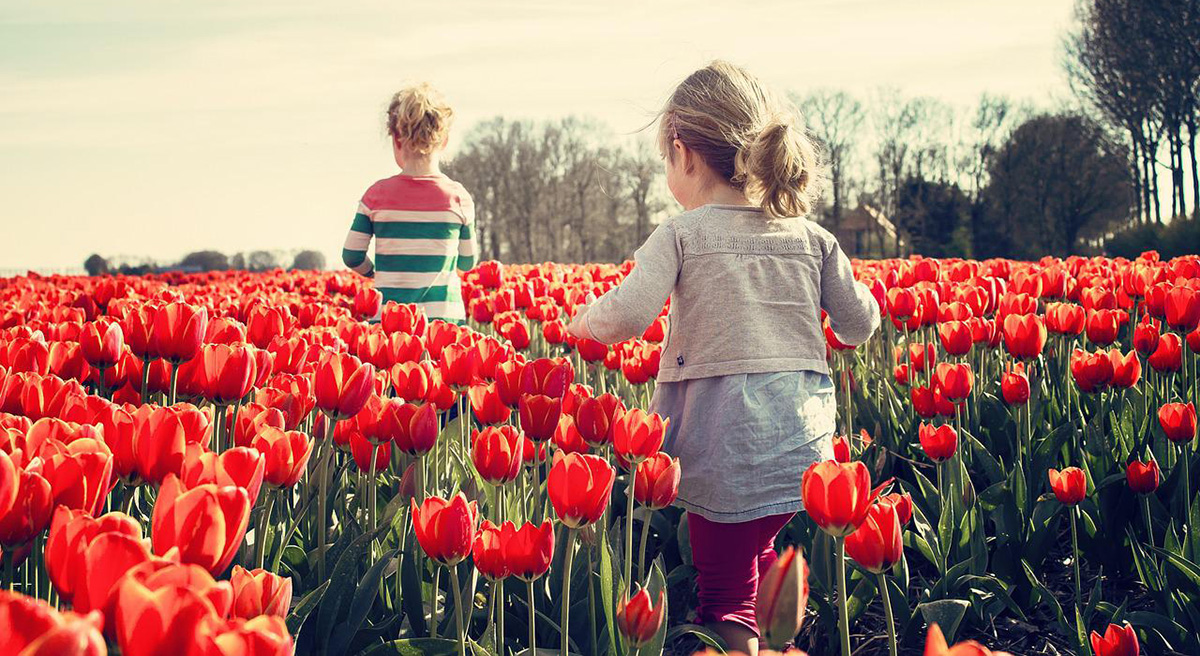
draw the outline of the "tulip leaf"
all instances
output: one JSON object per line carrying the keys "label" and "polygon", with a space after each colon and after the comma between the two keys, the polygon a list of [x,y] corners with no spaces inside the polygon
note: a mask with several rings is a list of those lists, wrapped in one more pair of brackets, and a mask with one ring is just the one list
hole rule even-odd
{"label": "tulip leaf", "polygon": [[1153,629],[1161,635],[1172,649],[1177,650],[1193,647],[1184,653],[1197,653],[1193,650],[1200,646],[1200,642],[1196,638],[1194,632],[1185,628],[1170,618],[1161,614],[1147,611],[1134,611],[1128,613],[1125,618],[1131,625]]}
{"label": "tulip leaf", "polygon": [[1039,596],[1053,611],[1060,626],[1066,626],[1065,618],[1061,606],[1053,594],[1038,578],[1027,560],[1022,559],[1021,563],[1027,577]]}
{"label": "tulip leaf", "polygon": [[395,555],[395,551],[389,551],[381,556],[367,571],[360,581],[357,588],[354,592],[345,622],[336,626],[326,654],[330,656],[340,656],[347,653],[350,644],[365,620],[378,595],[379,585],[385,568]]}
{"label": "tulip leaf", "polygon": [[[363,652],[362,656],[458,656],[458,642],[455,640],[439,638],[411,638],[396,640],[374,646]],[[483,655],[472,646],[472,653],[478,656]]]}
{"label": "tulip leaf", "polygon": [[1175,553],[1150,545],[1146,545],[1149,550],[1162,555],[1171,566],[1184,578],[1191,584],[1191,591],[1193,595],[1200,596],[1200,566],[1193,562]]}
{"label": "tulip leaf", "polygon": [[687,623],[676,625],[671,627],[666,631],[665,642],[670,644],[686,635],[692,635],[706,645],[724,652],[728,649],[721,637],[711,630],[701,625]]}
{"label": "tulip leaf", "polygon": [[970,606],[970,602],[959,599],[943,599],[919,604],[917,609],[928,624],[937,624],[949,642],[953,643],[959,626],[967,611]]}
{"label": "tulip leaf", "polygon": [[612,549],[607,540],[602,539],[600,543],[600,582],[601,598],[603,606],[609,642],[613,647],[615,651],[619,649],[616,635],[614,607],[615,602],[614,593],[615,589]]}
{"label": "tulip leaf", "polygon": [[323,594],[329,585],[328,580],[319,586],[305,595],[293,608],[286,621],[289,632],[294,635],[298,633],[305,621],[320,601]]}

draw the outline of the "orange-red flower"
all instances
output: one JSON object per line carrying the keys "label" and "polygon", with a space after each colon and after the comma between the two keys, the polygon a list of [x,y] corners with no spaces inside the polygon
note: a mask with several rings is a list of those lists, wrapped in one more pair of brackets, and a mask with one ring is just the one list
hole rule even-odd
{"label": "orange-red flower", "polygon": [[1107,627],[1103,636],[1094,631],[1089,636],[1094,656],[1139,656],[1139,644],[1136,631],[1127,623],[1122,626],[1111,624]]}
{"label": "orange-red flower", "polygon": [[619,600],[616,621],[619,630],[632,646],[639,647],[651,641],[661,628],[665,617],[664,593],[660,589],[656,603],[652,600],[647,590],[643,588],[631,598]]}
{"label": "orange-red flower", "polygon": [[207,309],[202,306],[195,306],[180,302],[173,302],[165,305],[155,313],[152,334],[154,344],[153,351],[163,358],[175,364],[179,364],[192,359],[198,354],[206,332],[209,317]]}
{"label": "orange-red flower", "polygon": [[787,546],[763,576],[757,591],[755,615],[759,630],[769,646],[778,648],[795,638],[802,625],[809,596],[808,567],[802,553],[792,546]]}
{"label": "orange-red flower", "polygon": [[1173,333],[1167,333],[1160,336],[1157,346],[1147,359],[1148,364],[1158,372],[1176,372],[1181,370],[1183,361],[1182,356],[1183,345],[1180,337]]}
{"label": "orange-red flower", "polygon": [[1072,506],[1081,502],[1086,495],[1087,489],[1086,476],[1082,469],[1075,467],[1068,467],[1060,471],[1054,468],[1048,469],[1048,476],[1051,487],[1057,499],[1064,505]]}
{"label": "orange-red flower", "polygon": [[570,528],[579,528],[595,522],[600,518],[609,503],[612,487],[615,480],[615,472],[605,459],[594,455],[573,453],[564,455],[556,453],[547,480],[548,496],[560,520]]}
{"label": "orange-red flower", "polygon": [[1018,359],[1028,360],[1037,358],[1041,353],[1045,345],[1047,337],[1047,330],[1045,324],[1040,317],[1034,314],[1014,315],[1010,314],[1004,318],[1002,329],[1005,347],[1012,356]]}
{"label": "orange-red flower", "polygon": [[865,569],[874,573],[880,573],[889,569],[903,557],[903,545],[900,519],[896,509],[891,503],[875,503],[869,509],[864,520],[854,532],[845,538],[846,553]]}
{"label": "orange-red flower", "polygon": [[201,485],[187,489],[175,475],[168,475],[161,486],[153,511],[151,531],[152,546],[157,555],[163,555],[173,548],[178,549],[180,562],[197,564],[216,575],[227,569],[243,539],[248,525],[251,506],[248,494],[245,489],[234,486]]}
{"label": "orange-red flower", "polygon": [[253,349],[244,345],[209,344],[202,347],[200,356],[203,363],[203,388],[204,395],[218,405],[226,405],[234,403],[246,396],[250,391],[257,374],[255,355]]}
{"label": "orange-red flower", "polygon": [[574,415],[576,426],[584,440],[590,447],[596,447],[611,443],[613,438],[612,427],[615,421],[625,413],[625,405],[619,398],[611,394],[607,393],[598,397],[592,398],[586,398],[580,401]]}
{"label": "orange-red flower", "polygon": [[205,484],[213,484],[220,487],[231,486],[241,487],[247,492],[251,505],[255,505],[265,474],[265,458],[258,450],[248,447],[233,447],[218,454],[204,449],[199,445],[188,445],[181,474],[181,480],[186,488],[192,488]]}
{"label": "orange-red flower", "polygon": [[1197,328],[1200,323],[1200,292],[1183,285],[1176,285],[1167,292],[1164,299],[1164,312],[1167,323],[1171,328],[1186,332]]}
{"label": "orange-red flower", "polygon": [[40,474],[28,469],[18,469],[17,474],[17,483],[15,501],[4,515],[0,515],[0,545],[7,549],[24,546],[42,532],[49,524],[53,507],[53,499],[51,486]]}
{"label": "orange-red flower", "polygon": [[479,383],[472,385],[468,392],[473,412],[477,420],[482,424],[489,425],[501,424],[507,421],[511,413],[511,409],[502,402],[495,382],[489,383]]}
{"label": "orange-red flower", "polygon": [[438,438],[440,430],[435,406],[431,403],[415,404],[402,402],[398,399],[389,399],[383,406],[383,411],[376,426],[376,433],[380,438],[391,439],[400,450],[410,455],[424,455],[432,449]]}
{"label": "orange-red flower", "polygon": [[252,446],[264,455],[264,468],[263,479],[270,485],[277,487],[291,487],[297,483],[305,471],[313,450],[313,440],[300,431],[284,431],[278,428],[267,426],[255,435]]}
{"label": "orange-red flower", "polygon": [[108,368],[117,364],[124,353],[124,335],[121,325],[114,321],[101,319],[84,325],[79,337],[79,341],[82,357],[92,366],[100,368]]}
{"label": "orange-red flower", "polygon": [[845,536],[851,534],[863,521],[874,498],[870,486],[870,474],[862,462],[840,463],[830,460],[812,464],[805,472],[802,479],[801,490],[805,510],[821,529],[833,536]]}
{"label": "orange-red flower", "polygon": [[494,485],[501,485],[515,480],[521,471],[523,453],[522,436],[518,430],[512,426],[490,427],[477,431],[473,434],[471,454],[473,464],[482,479]]}
{"label": "orange-red flower", "polygon": [[[45,548],[45,563],[51,581],[61,598],[74,605],[77,610],[85,611],[103,607],[112,585],[128,568],[149,558],[149,550],[141,541],[141,527],[132,517],[115,511],[95,519],[84,511],[60,506],[55,510]],[[111,533],[116,536],[99,540],[100,536]]]}
{"label": "orange-red flower", "polygon": [[1070,365],[1071,373],[1080,390],[1085,393],[1092,393],[1101,391],[1111,381],[1113,374],[1113,365],[1112,361],[1106,352],[1089,353],[1076,348],[1071,356]]}
{"label": "orange-red flower", "polygon": [[512,575],[527,581],[535,580],[546,573],[549,569],[553,555],[554,535],[552,523],[547,520],[539,526],[528,522],[513,531],[511,535],[504,535],[503,549],[507,566]]}
{"label": "orange-red flower", "polygon": [[372,365],[361,363],[355,356],[345,353],[327,353],[318,366],[315,373],[315,386],[316,406],[326,413],[340,419],[349,418],[360,412],[374,391],[375,379],[375,370]]}
{"label": "orange-red flower", "polygon": [[638,502],[651,509],[661,509],[673,504],[677,496],[681,473],[679,459],[660,452],[641,462],[636,469],[634,483],[634,497]]}
{"label": "orange-red flower", "polygon": [[918,432],[920,444],[928,457],[935,462],[942,462],[952,457],[957,449],[957,433],[953,426],[947,425],[934,426],[930,424],[922,423]]}
{"label": "orange-red flower", "polygon": [[567,391],[574,378],[574,372],[569,361],[549,358],[539,358],[529,362],[522,368],[521,379],[521,390],[523,394],[538,394],[555,398],[561,398]]}
{"label": "orange-red flower", "polygon": [[59,612],[44,601],[3,589],[0,593],[0,653],[16,656],[104,656],[107,652],[100,630],[103,625],[103,617],[99,612],[82,615],[71,612]]}
{"label": "orange-red flower", "polygon": [[1158,418],[1160,426],[1169,441],[1180,443],[1189,441],[1196,437],[1197,431],[1197,413],[1193,403],[1168,403],[1161,406],[1158,411]]}
{"label": "orange-red flower", "polygon": [[1153,492],[1158,488],[1160,481],[1160,470],[1156,461],[1152,460],[1145,462],[1135,460],[1128,463],[1126,470],[1127,484],[1132,491],[1139,494],[1148,494]]}
{"label": "orange-red flower", "polygon": [[1127,354],[1122,354],[1119,349],[1112,349],[1108,353],[1113,369],[1113,375],[1110,381],[1111,387],[1126,389],[1134,387],[1141,378],[1141,364],[1136,351],[1131,351]]}
{"label": "orange-red flower", "polygon": [[992,651],[980,643],[970,640],[958,643],[951,647],[947,643],[943,634],[937,624],[933,623],[929,627],[925,647],[924,656],[1012,656],[1006,652]]}
{"label": "orange-red flower", "polygon": [[476,501],[469,502],[461,492],[450,500],[430,495],[419,507],[415,499],[411,501],[414,530],[420,545],[429,557],[446,566],[456,565],[470,554],[478,523],[478,511]]}
{"label": "orange-red flower", "polygon": [[1001,390],[1003,399],[1010,405],[1022,405],[1029,401],[1030,395],[1030,383],[1023,362],[1018,362],[1011,370],[1003,374],[1001,380]]}
{"label": "orange-red flower", "polygon": [[113,455],[102,440],[83,436],[65,445],[56,442],[53,454],[47,449],[42,467],[42,475],[50,485],[55,505],[61,505],[94,514],[100,511],[108,494],[116,482],[113,473]]}
{"label": "orange-red flower", "polygon": [[231,612],[234,617],[249,619],[262,615],[274,615],[282,618],[286,618],[292,599],[292,578],[282,577],[262,569],[248,570],[236,565],[232,569],[230,581],[233,592],[233,600]]}
{"label": "orange-red flower", "polygon": [[943,362],[938,364],[934,372],[934,381],[948,400],[953,401],[961,401],[969,396],[973,385],[973,373],[969,364],[963,363],[958,364]]}
{"label": "orange-red flower", "polygon": [[562,413],[562,397],[555,397],[538,394],[522,394],[519,400],[519,416],[521,428],[531,440],[543,443],[553,437]]}
{"label": "orange-red flower", "polygon": [[613,445],[617,454],[634,465],[659,452],[662,446],[669,423],[657,414],[649,414],[640,408],[634,408],[615,419],[612,427]]}
{"label": "orange-red flower", "polygon": [[381,310],[383,298],[381,292],[372,286],[363,286],[354,296],[352,304],[352,310],[356,318],[364,320],[373,318],[379,314]]}

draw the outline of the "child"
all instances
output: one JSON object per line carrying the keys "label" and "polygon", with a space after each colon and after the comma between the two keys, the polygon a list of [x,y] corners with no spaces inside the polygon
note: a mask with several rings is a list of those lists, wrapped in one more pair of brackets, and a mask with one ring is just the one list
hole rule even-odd
{"label": "child", "polygon": [[680,458],[682,473],[677,503],[687,511],[694,564],[698,570],[700,619],[722,635],[731,648],[755,655],[758,635],[754,612],[758,578],[775,559],[773,539],[801,507],[800,482],[803,471],[813,462],[831,459],[836,407],[820,313],[824,309],[839,340],[852,346],[866,341],[879,324],[879,308],[867,288],[854,280],[850,262],[831,233],[805,218],[820,187],[817,155],[792,107],[780,101],[744,70],[719,60],[687,77],[675,90],[659,116],[659,138],[669,189],[686,211],[661,223],[634,255],[636,265],[621,284],[575,315],[569,330],[577,336],[613,343],[642,334],[670,297],[669,328],[652,409],[671,420],[664,450]]}
{"label": "child", "polygon": [[[469,270],[474,264],[476,253],[473,200],[463,186],[440,173],[439,156],[446,146],[453,110],[431,86],[423,84],[402,89],[391,98],[386,117],[394,158],[402,173],[376,182],[363,195],[344,245],[343,263],[363,276],[373,277],[384,302],[415,303],[431,318],[461,323],[466,319],[457,272]],[[365,252],[374,235],[376,262]]]}

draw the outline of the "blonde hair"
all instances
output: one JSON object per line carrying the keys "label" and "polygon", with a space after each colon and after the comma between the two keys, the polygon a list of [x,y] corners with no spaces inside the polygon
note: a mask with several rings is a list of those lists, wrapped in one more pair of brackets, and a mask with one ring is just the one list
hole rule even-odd
{"label": "blonde hair", "polygon": [[718,60],[693,73],[677,86],[660,113],[659,146],[666,157],[673,157],[673,140],[677,139],[700,156],[710,168],[736,189],[744,191],[750,200],[759,204],[768,216],[775,218],[803,216],[811,211],[823,184],[818,148],[808,136],[799,113],[791,103],[780,99],[743,68]]}
{"label": "blonde hair", "polygon": [[430,154],[445,142],[453,117],[453,110],[439,92],[426,82],[404,88],[393,95],[387,110],[387,128],[389,135],[414,152],[424,155]]}

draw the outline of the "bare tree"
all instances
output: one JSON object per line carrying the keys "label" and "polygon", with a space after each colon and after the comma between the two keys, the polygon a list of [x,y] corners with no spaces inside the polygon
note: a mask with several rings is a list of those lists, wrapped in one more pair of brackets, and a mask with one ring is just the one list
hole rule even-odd
{"label": "bare tree", "polygon": [[825,89],[819,89],[802,96],[793,96],[794,101],[801,110],[810,130],[824,148],[828,162],[831,194],[830,222],[833,227],[839,226],[846,207],[849,169],[852,164],[852,155],[866,117],[862,103],[845,91]]}

